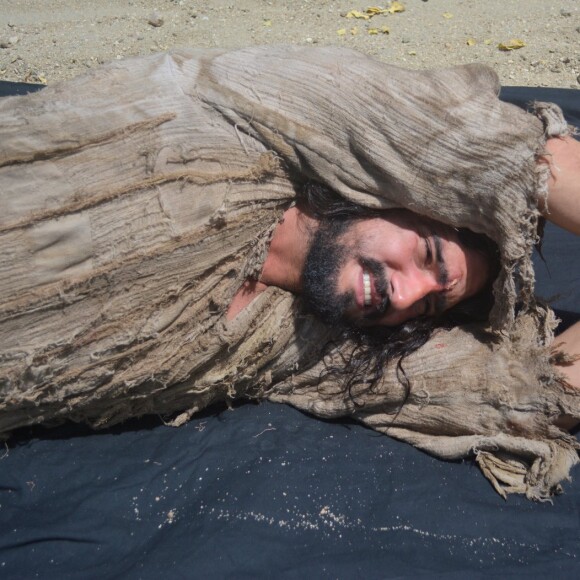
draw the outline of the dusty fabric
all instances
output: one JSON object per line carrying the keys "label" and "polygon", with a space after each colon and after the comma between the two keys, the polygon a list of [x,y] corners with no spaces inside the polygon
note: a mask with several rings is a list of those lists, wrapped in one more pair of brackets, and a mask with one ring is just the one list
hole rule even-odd
{"label": "dusty fabric", "polygon": [[[535,155],[541,151],[545,136],[568,131],[558,106],[547,104],[536,104],[538,119],[498,99],[499,81],[493,70],[479,64],[434,71],[410,71],[387,66],[371,58],[338,48],[316,50],[286,47],[276,50],[243,50],[213,59],[201,69],[195,94],[220,112],[235,126],[274,149],[292,169],[324,183],[353,201],[375,207],[404,207],[448,224],[486,234],[500,245],[504,268],[495,285],[497,300],[490,322],[497,328],[505,328],[512,319],[517,294],[528,308],[542,316],[532,298],[534,277],[530,257],[532,245],[537,241],[537,199],[546,195],[545,174],[537,169]],[[540,333],[549,337],[550,329],[545,326]]]}
{"label": "dusty fabric", "polygon": [[[551,337],[552,317],[534,302],[530,252],[536,239],[537,199],[545,195],[545,175],[535,167],[547,133],[566,131],[557,107],[540,105],[545,122],[497,100],[497,79],[486,67],[472,66],[432,72],[409,72],[342,49],[267,47],[230,52],[216,51],[182,52],[116,63],[81,78],[28,97],[0,101],[0,154],[1,236],[0,433],[25,425],[69,419],[104,426],[147,413],[173,414],[176,425],[213,401],[239,396],[284,400],[323,415],[353,415],[374,427],[445,458],[457,458],[475,452],[484,472],[500,486],[538,498],[551,494],[576,460],[573,441],[549,423],[560,407],[576,415],[575,398],[561,391],[541,344]],[[405,207],[445,222],[486,233],[501,246],[503,270],[495,286],[497,305],[492,315],[493,328],[503,332],[504,340],[495,345],[489,336],[474,339],[469,329],[439,334],[406,365],[414,397],[401,407],[406,395],[392,373],[376,393],[360,392],[363,407],[353,406],[335,383],[317,385],[324,351],[350,348],[333,342],[332,332],[302,311],[299,299],[279,289],[269,288],[233,321],[223,319],[230,301],[244,280],[259,273],[273,229],[305,178],[317,179],[358,203],[381,207]],[[525,316],[513,323],[515,299],[523,301]],[[537,364],[528,366],[520,355],[535,349]],[[497,405],[496,390],[505,391],[509,404]],[[520,422],[512,428],[514,407]]]}
{"label": "dusty fabric", "polygon": [[307,372],[276,385],[268,399],[291,404],[318,416],[333,418],[349,415],[379,431],[412,444],[440,458],[450,460],[475,455],[478,464],[499,493],[505,497],[507,493],[524,493],[531,499],[544,499],[559,490],[559,481],[567,478],[570,468],[578,462],[577,440],[554,426],[553,421],[564,413],[580,419],[577,392],[555,379],[544,348],[538,346],[533,334],[534,322],[529,316],[521,316],[508,340],[494,346],[479,326],[470,326],[437,333],[427,345],[404,360],[403,369],[411,384],[409,390],[396,368],[391,367],[379,386],[370,389],[362,380],[347,394],[331,379],[319,379],[327,367],[337,362],[336,354]]}

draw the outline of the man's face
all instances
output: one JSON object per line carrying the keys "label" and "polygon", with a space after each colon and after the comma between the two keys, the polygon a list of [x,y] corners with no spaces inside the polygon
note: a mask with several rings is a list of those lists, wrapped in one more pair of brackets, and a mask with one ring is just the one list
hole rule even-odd
{"label": "man's face", "polygon": [[490,274],[490,264],[480,252],[460,246],[455,229],[404,210],[389,210],[384,217],[321,223],[313,238],[303,273],[303,296],[309,307],[329,324],[348,323],[358,326],[380,325],[395,326],[414,318],[435,315],[478,293],[485,285]]}

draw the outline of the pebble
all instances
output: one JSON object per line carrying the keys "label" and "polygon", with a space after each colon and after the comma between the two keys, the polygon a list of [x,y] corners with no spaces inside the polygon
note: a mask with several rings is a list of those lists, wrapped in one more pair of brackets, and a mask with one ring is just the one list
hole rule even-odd
{"label": "pebble", "polygon": [[410,38],[406,37],[403,37],[401,40],[402,43],[406,44],[411,42]]}
{"label": "pebble", "polygon": [[564,17],[570,17],[571,15],[571,11],[568,10],[563,8],[563,9],[560,10],[560,14]]}
{"label": "pebble", "polygon": [[19,37],[17,36],[13,36],[6,39],[0,39],[0,48],[5,49],[10,48],[17,44],[19,41]]}
{"label": "pebble", "polygon": [[149,17],[148,22],[151,26],[156,27],[160,27],[164,24],[164,20],[157,12],[153,12]]}
{"label": "pebble", "polygon": [[579,84],[580,84],[580,75],[578,75],[576,79]]}

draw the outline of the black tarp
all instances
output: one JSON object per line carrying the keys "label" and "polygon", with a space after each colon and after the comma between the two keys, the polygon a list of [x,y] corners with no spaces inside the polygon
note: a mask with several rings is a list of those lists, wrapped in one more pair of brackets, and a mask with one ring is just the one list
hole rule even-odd
{"label": "black tarp", "polygon": [[[564,494],[550,503],[537,504],[520,497],[500,498],[472,462],[446,463],[351,422],[322,422],[283,405],[241,405],[234,410],[213,409],[178,429],[166,427],[159,418],[151,417],[98,433],[75,425],[52,429],[23,429],[4,447],[0,443],[0,578],[359,578],[514,578],[577,578],[580,574],[580,484],[566,484]],[[540,295],[562,294],[555,304],[568,320],[577,318],[580,307],[580,240],[548,227],[544,248],[547,265],[537,261]],[[521,104],[535,99],[559,102],[574,123],[580,126],[580,92],[560,89],[505,88],[503,97]],[[10,83],[0,83],[0,95],[28,88]]]}

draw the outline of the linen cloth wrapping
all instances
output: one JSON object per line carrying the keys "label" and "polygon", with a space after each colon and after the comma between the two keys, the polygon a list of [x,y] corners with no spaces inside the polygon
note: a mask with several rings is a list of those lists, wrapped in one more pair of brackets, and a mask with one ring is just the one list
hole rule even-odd
{"label": "linen cloth wrapping", "polygon": [[[479,64],[420,73],[389,66],[358,53],[337,48],[257,47],[229,52],[217,50],[182,51],[117,62],[30,96],[6,98],[0,102],[1,287],[0,364],[0,433],[31,424],[74,420],[104,427],[146,413],[172,414],[175,426],[212,402],[241,396],[285,401],[321,416],[349,416],[448,460],[473,455],[499,492],[522,492],[533,498],[548,498],[577,461],[576,441],[551,424],[563,412],[579,418],[578,399],[554,373],[545,343],[551,339],[552,315],[533,299],[532,245],[537,241],[538,199],[546,196],[546,172],[535,163],[547,136],[568,131],[558,107],[542,103],[533,116],[499,100],[496,74]],[[447,223],[488,234],[501,248],[502,270],[494,288],[496,303],[490,320],[494,335],[479,327],[440,332],[403,364],[412,387],[408,399],[393,367],[374,391],[369,391],[362,376],[351,397],[334,381],[320,378],[324,365],[348,353],[349,345],[337,343],[332,331],[302,311],[299,297],[271,286],[230,322],[224,319],[230,301],[244,280],[259,275],[273,229],[305,179],[316,179],[359,204],[382,208],[404,207]],[[516,299],[523,304],[522,314],[513,316]]]}

